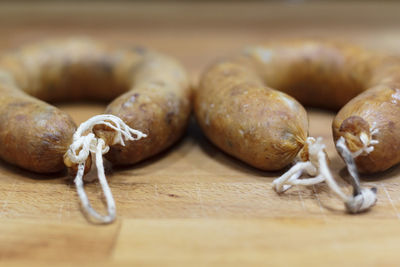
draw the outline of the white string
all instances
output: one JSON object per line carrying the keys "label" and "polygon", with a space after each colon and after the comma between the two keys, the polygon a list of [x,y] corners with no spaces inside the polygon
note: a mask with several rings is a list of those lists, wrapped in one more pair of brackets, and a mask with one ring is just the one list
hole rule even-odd
{"label": "white string", "polygon": [[[356,165],[353,158],[355,158],[348,148],[345,139],[342,135],[335,144],[338,150],[345,162],[348,170],[353,179],[352,183],[354,191],[353,195],[353,202],[346,203],[346,207],[350,212],[356,213],[358,209],[365,210],[371,207],[375,204],[377,200],[376,195],[377,190],[374,188],[369,189],[365,188],[361,188]],[[358,155],[369,153],[373,150],[373,146],[372,149],[365,150],[365,147],[368,147],[364,141],[363,140],[364,147],[359,149],[364,151]],[[375,142],[378,143],[378,141]]]}
{"label": "white string", "polygon": [[[376,201],[376,197],[370,189],[361,190],[360,194],[353,196],[348,196],[344,193],[336,182],[331,173],[328,166],[325,150],[325,146],[322,142],[322,138],[316,138],[308,137],[306,141],[308,145],[309,160],[305,162],[298,162],[280,177],[274,180],[272,184],[275,191],[279,193],[283,193],[294,185],[303,185],[308,186],[326,182],[329,187],[345,204],[347,210],[352,213],[357,213],[367,209],[374,205]],[[305,173],[314,177],[299,179]]]}
{"label": "white string", "polygon": [[371,140],[365,132],[362,132],[359,137],[363,145],[363,147],[358,150],[354,152],[349,152],[351,153],[353,158],[356,158],[361,155],[367,155],[373,151],[374,149],[374,145],[379,143],[379,141],[372,138],[380,131],[378,129],[374,129],[372,130],[371,131],[371,135],[372,139]]}
{"label": "white string", "polygon": [[[73,163],[78,164],[78,171],[74,180],[83,209],[90,218],[101,223],[110,223],[115,219],[116,213],[115,201],[114,200],[105,175],[102,156],[108,152],[110,148],[109,145],[120,144],[124,146],[125,144],[123,139],[130,140],[138,140],[147,137],[147,135],[137,130],[131,128],[127,125],[119,118],[113,115],[106,114],[94,116],[80,125],[73,136],[73,141],[66,154],[67,158]],[[92,153],[94,153],[95,157],[98,176],[106,201],[108,214],[104,216],[95,211],[92,207],[85,192],[83,182],[83,178],[86,160]],[[114,130],[115,134],[111,144],[106,144],[104,140],[93,133],[93,127],[97,125],[104,125]],[[88,132],[90,132],[86,135],[82,135]]]}

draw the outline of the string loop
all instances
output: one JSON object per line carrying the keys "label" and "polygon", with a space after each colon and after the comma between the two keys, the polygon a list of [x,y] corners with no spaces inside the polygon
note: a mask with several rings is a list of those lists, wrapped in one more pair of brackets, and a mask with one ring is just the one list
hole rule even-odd
{"label": "string loop", "polygon": [[[66,154],[66,158],[71,162],[78,165],[78,170],[74,181],[81,204],[84,211],[88,217],[96,222],[105,223],[110,223],[115,220],[116,212],[115,202],[105,176],[103,161],[103,155],[107,153],[110,149],[109,145],[119,144],[125,146],[124,139],[132,141],[147,137],[147,135],[137,130],[131,128],[127,125],[119,118],[110,114],[96,115],[80,125],[73,136],[73,141]],[[83,178],[85,169],[86,160],[92,153],[95,157],[98,178],[106,201],[107,209],[107,215],[102,215],[95,211],[91,205],[84,188]],[[93,132],[93,128],[97,125],[105,125],[113,130],[114,136],[110,144],[106,144],[106,142],[103,138],[96,136]]]}
{"label": "string loop", "polygon": [[[376,189],[367,189],[359,187],[358,175],[353,179],[357,179],[352,186],[356,188],[354,196],[348,196],[344,193],[336,182],[331,173],[328,166],[327,157],[325,150],[325,146],[322,142],[322,138],[320,137],[316,139],[312,137],[308,137],[306,141],[308,146],[309,157],[308,161],[302,162],[298,162],[280,177],[274,180],[272,184],[275,191],[279,193],[283,193],[294,185],[302,185],[306,186],[313,185],[325,182],[329,187],[344,203],[347,210],[352,213],[358,213],[368,209],[376,203]],[[301,178],[304,173],[314,177]]]}

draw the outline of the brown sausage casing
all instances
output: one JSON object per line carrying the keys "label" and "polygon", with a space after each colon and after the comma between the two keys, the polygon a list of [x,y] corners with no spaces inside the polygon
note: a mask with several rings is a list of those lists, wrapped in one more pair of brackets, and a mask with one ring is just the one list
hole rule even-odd
{"label": "brown sausage casing", "polygon": [[[50,41],[29,45],[0,57],[0,157],[11,163],[32,171],[43,173],[55,172],[63,169],[63,156],[71,143],[76,127],[70,116],[45,102],[84,100],[108,101],[116,98],[107,108],[105,112],[118,116],[131,127],[147,134],[147,138],[137,141],[127,141],[125,147],[118,145],[112,146],[107,158],[115,164],[133,164],[158,153],[177,141],[184,133],[190,113],[190,88],[186,71],[174,60],[161,54],[138,47],[118,49],[88,39],[70,39],[62,41]],[[107,129],[96,128],[96,135],[107,136]]]}
{"label": "brown sausage casing", "polygon": [[305,105],[336,110],[343,107],[333,122],[333,132],[336,141],[340,136],[344,137],[351,152],[355,153],[362,148],[373,147],[373,151],[356,157],[356,163],[361,172],[371,173],[387,169],[400,161],[400,130],[397,124],[400,113],[399,100],[400,62],[398,58],[371,52],[352,45],[321,41],[294,41],[247,48],[242,54],[215,63],[204,72],[195,97],[195,111],[197,119],[205,134],[210,140],[227,153],[238,158],[255,167],[265,170],[276,170],[282,168],[294,160],[296,155],[304,146],[308,128],[305,111],[296,100]]}
{"label": "brown sausage casing", "polygon": [[228,61],[218,63],[210,68],[203,76],[195,100],[195,107],[197,120],[207,137],[226,152],[238,158],[255,167],[265,170],[277,170],[281,169],[291,162],[306,140],[308,124],[305,110],[297,101],[284,93],[273,90],[265,86],[262,81],[245,61],[237,62]]}

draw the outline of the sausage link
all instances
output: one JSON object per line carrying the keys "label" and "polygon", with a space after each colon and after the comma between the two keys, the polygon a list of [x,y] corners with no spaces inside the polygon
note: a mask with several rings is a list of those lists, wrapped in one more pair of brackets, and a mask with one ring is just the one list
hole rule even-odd
{"label": "sausage link", "polygon": [[[8,162],[29,170],[42,173],[59,171],[63,169],[63,155],[67,150],[72,140],[76,127],[70,116],[45,102],[85,100],[108,101],[115,99],[104,112],[113,114],[123,119],[129,126],[139,129],[148,134],[148,138],[139,142],[127,142],[126,147],[111,146],[111,152],[107,157],[116,164],[132,164],[156,154],[170,146],[182,136],[186,127],[190,113],[190,98],[191,90],[186,72],[175,60],[161,54],[138,47],[117,49],[111,46],[85,39],[70,39],[62,41],[49,41],[25,46],[2,56],[0,62],[0,157]],[[97,128],[97,134],[107,136],[107,129]]]}
{"label": "sausage link", "polygon": [[400,135],[397,119],[400,114],[398,103],[400,96],[400,61],[397,57],[371,52],[355,46],[324,41],[296,41],[277,43],[247,48],[239,55],[217,62],[207,69],[201,79],[195,98],[195,111],[197,119],[206,136],[221,149],[255,167],[265,170],[274,170],[282,168],[292,161],[298,152],[302,155],[307,155],[305,143],[308,129],[306,113],[296,100],[305,105],[336,110],[342,108],[333,122],[333,133],[336,141],[343,135],[350,150],[355,156],[357,165],[360,171],[370,173],[384,170],[400,162]]}

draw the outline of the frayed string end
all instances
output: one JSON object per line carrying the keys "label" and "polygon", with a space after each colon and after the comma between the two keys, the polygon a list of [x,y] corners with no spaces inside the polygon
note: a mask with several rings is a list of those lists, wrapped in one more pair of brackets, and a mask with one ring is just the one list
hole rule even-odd
{"label": "frayed string end", "polygon": [[[103,155],[109,151],[110,147],[102,138],[96,136],[93,132],[93,127],[97,125],[104,125],[112,129],[116,133],[110,145],[119,144],[123,146],[125,145],[124,140],[138,140],[147,137],[147,135],[137,130],[132,129],[119,118],[113,115],[107,114],[92,117],[80,125],[73,137],[73,142],[66,154],[68,161],[78,165],[78,170],[74,182],[76,186],[78,195],[81,201],[82,207],[89,219],[99,223],[110,223],[114,221],[116,216],[116,209],[115,202],[105,176],[105,173],[103,163]],[[95,211],[91,205],[84,189],[83,176],[84,176],[86,160],[93,153],[95,156],[96,166],[99,180],[106,202],[108,214],[104,216]],[[88,134],[82,135],[88,132]]]}

